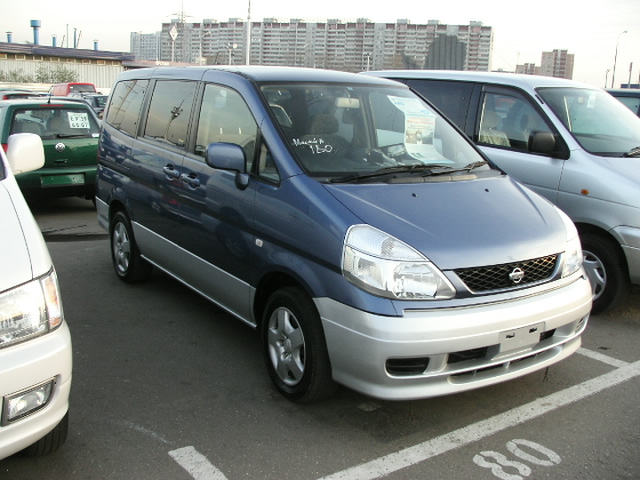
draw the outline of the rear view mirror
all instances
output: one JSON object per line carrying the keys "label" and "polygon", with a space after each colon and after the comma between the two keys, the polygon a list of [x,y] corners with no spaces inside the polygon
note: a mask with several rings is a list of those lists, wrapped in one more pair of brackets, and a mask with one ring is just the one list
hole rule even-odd
{"label": "rear view mirror", "polygon": [[335,104],[337,108],[360,109],[360,103],[359,99],[355,98],[345,97],[337,97],[335,100]]}

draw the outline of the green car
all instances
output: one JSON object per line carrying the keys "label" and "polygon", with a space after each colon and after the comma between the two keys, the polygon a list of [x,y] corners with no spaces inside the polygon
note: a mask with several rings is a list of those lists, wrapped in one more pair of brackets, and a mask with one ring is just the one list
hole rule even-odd
{"label": "green car", "polygon": [[0,100],[0,140],[6,152],[8,138],[12,133],[37,133],[42,139],[45,155],[45,164],[41,169],[27,173],[16,174],[16,179],[26,198],[78,196],[89,199],[94,199],[97,159],[97,151],[100,128],[100,121],[90,106],[77,102],[41,99]]}

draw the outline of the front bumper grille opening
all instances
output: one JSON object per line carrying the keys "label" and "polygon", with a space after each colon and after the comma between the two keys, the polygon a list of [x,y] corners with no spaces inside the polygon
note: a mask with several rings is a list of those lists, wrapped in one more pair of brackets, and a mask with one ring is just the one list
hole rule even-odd
{"label": "front bumper grille opening", "polygon": [[386,362],[386,370],[390,376],[409,376],[422,375],[426,370],[429,364],[429,357],[423,357],[421,358],[406,358],[388,359]]}
{"label": "front bumper grille opening", "polygon": [[488,351],[488,347],[483,347],[479,348],[473,349],[463,351],[450,353],[448,357],[447,364],[453,364],[465,361],[482,359],[486,357]]}
{"label": "front bumper grille opening", "polygon": [[554,335],[556,330],[554,329],[540,333],[540,341],[546,340]]}
{"label": "front bumper grille opening", "polygon": [[553,277],[556,270],[558,255],[552,255],[525,261],[506,264],[464,269],[456,270],[456,273],[470,291],[475,293],[492,291],[496,290],[517,288],[545,281]]}

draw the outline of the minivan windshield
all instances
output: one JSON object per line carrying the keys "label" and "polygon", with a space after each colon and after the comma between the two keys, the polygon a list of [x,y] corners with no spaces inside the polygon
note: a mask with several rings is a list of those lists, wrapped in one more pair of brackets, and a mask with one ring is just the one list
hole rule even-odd
{"label": "minivan windshield", "polygon": [[538,88],[538,93],[564,125],[587,152],[603,156],[637,156],[640,145],[640,118],[635,115],[625,106],[605,91],[594,89],[570,88]]}
{"label": "minivan windshield", "polygon": [[354,85],[294,84],[262,85],[261,90],[270,107],[274,117],[301,166],[313,177],[328,177],[333,181],[361,178],[397,172],[414,172],[425,175],[475,168],[484,164],[484,159],[452,126],[424,102],[405,88]]}

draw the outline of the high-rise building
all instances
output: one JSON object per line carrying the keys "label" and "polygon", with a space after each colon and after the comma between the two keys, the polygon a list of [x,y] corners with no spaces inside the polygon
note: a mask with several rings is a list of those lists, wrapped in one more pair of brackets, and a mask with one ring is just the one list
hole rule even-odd
{"label": "high-rise building", "polygon": [[567,50],[560,50],[556,49],[551,52],[542,52],[540,71],[541,75],[559,78],[572,79],[574,64],[574,54],[569,54]]}
{"label": "high-rise building", "polygon": [[[186,23],[181,18],[162,25],[160,60],[201,64],[241,64],[303,66],[358,72],[365,70],[399,68],[417,68],[471,70],[490,71],[493,36],[492,27],[483,26],[481,22],[472,22],[468,25],[445,25],[434,19],[425,24],[412,24],[407,20],[398,20],[394,23],[375,23],[363,18],[352,21],[333,19],[320,22],[310,22],[299,19],[280,20],[269,17],[260,22],[251,22],[250,33],[245,20],[233,18],[226,22],[206,19],[199,23]],[[248,35],[251,47],[248,62],[246,47]]]}
{"label": "high-rise building", "polygon": [[574,54],[569,54],[567,50],[560,50],[556,49],[551,52],[542,52],[540,67],[535,64],[527,63],[516,66],[516,73],[547,76],[559,78],[572,79],[574,64]]}
{"label": "high-rise building", "polygon": [[139,60],[160,60],[161,44],[161,36],[160,32],[147,34],[132,32],[130,35],[130,52],[134,54],[135,58]]}

